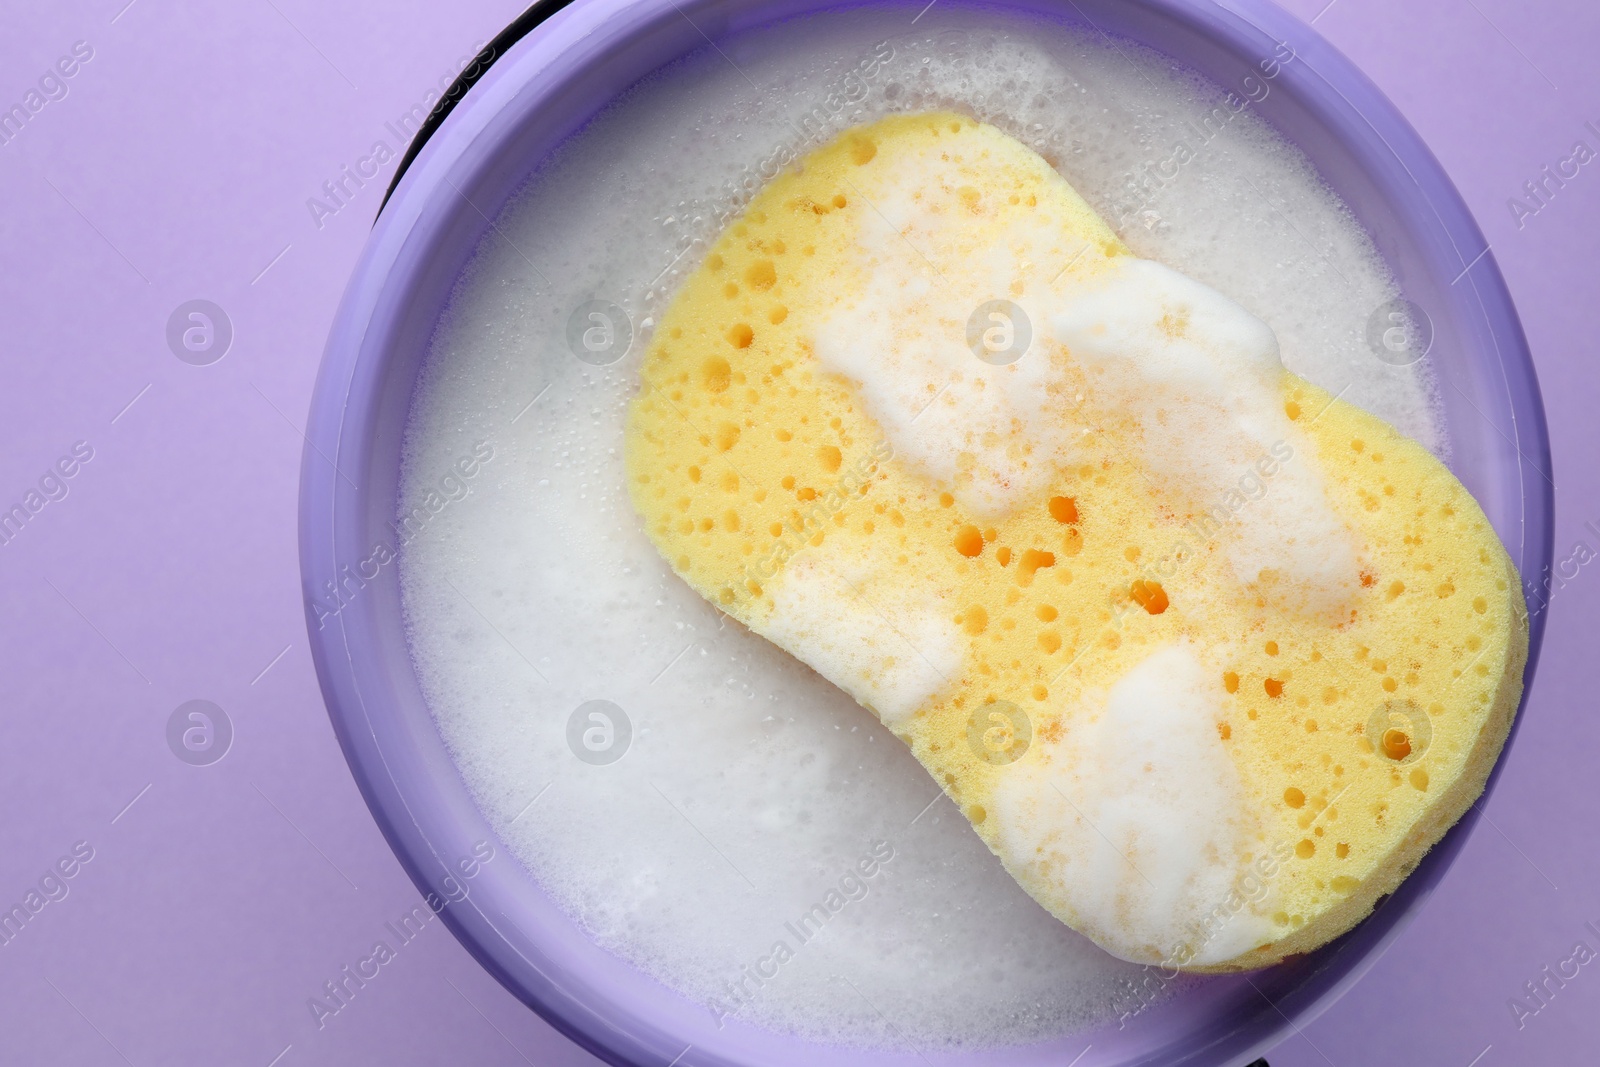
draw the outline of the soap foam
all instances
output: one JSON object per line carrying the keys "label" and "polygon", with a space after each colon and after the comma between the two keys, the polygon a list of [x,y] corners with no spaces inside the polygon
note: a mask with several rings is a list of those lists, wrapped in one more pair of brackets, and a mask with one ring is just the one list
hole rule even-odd
{"label": "soap foam", "polygon": [[1301,459],[1282,466],[1262,501],[1251,508],[1248,522],[1230,518],[1225,543],[1234,575],[1283,608],[1324,615],[1337,624],[1348,617],[1356,590],[1356,549],[1351,530],[1328,506],[1321,474],[1304,437],[1285,414],[1278,343],[1270,328],[1229,298],[1159,263],[1124,257],[1071,292],[1051,321],[1055,335],[1090,372],[1089,399],[1103,419],[1132,418],[1150,474],[1181,509],[1201,513],[1235,486],[1240,472],[1285,446]]}
{"label": "soap foam", "polygon": [[908,590],[870,600],[860,588],[872,571],[872,559],[836,559],[826,543],[823,549],[808,550],[792,560],[773,590],[774,610],[768,625],[773,640],[811,650],[809,666],[839,684],[891,728],[906,719],[962,668],[964,641],[950,620],[951,610],[937,601],[917,604]]}
{"label": "soap foam", "polygon": [[[1264,851],[1235,767],[1217,732],[1226,698],[1219,681],[1221,672],[1205,666],[1186,643],[1160,648],[1126,674],[1103,697],[1103,708],[1084,726],[1053,742],[1046,740],[996,788],[990,817],[998,819],[1008,855],[1033,857],[1023,875],[1032,885],[1046,887],[1051,906],[1076,916],[1075,923],[1118,956],[1145,964],[1205,964],[1230,959],[1275,937],[1269,904],[1259,899],[1231,911],[1229,903],[1254,855]],[[1209,917],[1220,912],[1228,917],[1216,931],[1202,935]]]}
{"label": "soap foam", "polygon": [[[1091,250],[1083,241],[1062,247],[1067,229],[1043,211],[1034,226],[1013,224],[1001,233],[971,232],[994,223],[965,209],[960,166],[930,145],[901,156],[863,192],[868,206],[854,208],[861,220],[860,258],[871,273],[865,292],[845,295],[844,305],[817,333],[814,352],[823,365],[853,382],[899,456],[940,484],[952,486],[964,506],[987,518],[1001,518],[1079,458],[1072,446],[1078,428],[1060,417],[1068,385],[1061,360],[1034,357],[999,365],[977,359],[966,343],[968,312],[995,297],[1012,297],[1024,314],[1005,312],[995,326],[1012,332],[1004,341],[1021,349],[1048,306],[1038,299],[1051,275]],[[950,255],[948,249],[988,248],[983,257]]]}
{"label": "soap foam", "polygon": [[[1174,71],[1164,58],[1045,25],[933,8],[909,32],[900,11],[829,16],[725,45],[741,69],[709,49],[654,79],[596,120],[498,218],[440,325],[408,428],[401,506],[411,508],[472,440],[493,443],[495,464],[403,550],[400,566],[415,663],[433,713],[470,789],[506,844],[596,942],[708,1007],[731,1004],[730,986],[879,839],[897,850],[863,899],[843,911],[738,1008],[738,1019],[846,1043],[970,1047],[1031,1041],[1083,1028],[1146,1004],[1139,968],[1113,959],[1049,915],[1013,882],[900,743],[844,694],[765,641],[732,626],[673,575],[639,528],[623,483],[622,429],[642,344],[677,283],[771,163],[879,114],[955,105],[1001,127],[1047,156],[1135,250],[1229,294],[1277,333],[1286,365],[1438,448],[1426,378],[1373,360],[1362,339],[1368,312],[1396,293],[1370,241],[1298,154],[1246,111],[1150,200],[1129,195],[1127,176],[1170,150],[1223,95]],[[564,334],[571,309],[599,295],[633,316],[634,353],[608,368],[582,364],[568,353]],[[631,751],[610,767],[582,764],[564,744],[566,718],[585,699],[614,700],[635,724]]]}

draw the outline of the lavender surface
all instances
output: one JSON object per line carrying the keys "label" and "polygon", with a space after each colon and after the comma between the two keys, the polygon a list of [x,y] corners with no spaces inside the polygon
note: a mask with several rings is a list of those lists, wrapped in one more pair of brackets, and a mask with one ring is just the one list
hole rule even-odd
{"label": "lavender surface", "polygon": [[[6,695],[0,737],[0,904],[46,901],[0,948],[0,1022],[6,1061],[88,1064],[596,1063],[501,990],[435,920],[405,941],[389,929],[421,903],[373,824],[334,741],[306,649],[296,552],[296,499],[304,417],[328,324],[401,150],[405,118],[521,10],[516,3],[318,5],[279,0],[195,12],[155,0],[15,8],[0,17],[0,109],[41,103],[0,138],[0,322],[0,508],[45,501],[0,547],[0,672]],[[1589,710],[1600,673],[1587,644],[1600,615],[1600,429],[1590,321],[1600,270],[1600,166],[1574,145],[1600,153],[1600,13],[1571,0],[1530,9],[1501,0],[1315,0],[1287,5],[1349,55],[1399,106],[1439,157],[1479,219],[1519,306],[1541,376],[1553,444],[1559,570],[1542,660],[1523,727],[1484,821],[1437,893],[1364,980],[1269,1056],[1273,1067],[1389,1063],[1554,1065],[1589,1061],[1600,1032],[1600,981],[1577,944],[1600,953],[1600,857],[1593,851],[1600,730]],[[213,701],[232,724],[225,757],[183,747],[191,700]],[[370,957],[379,939],[395,950],[335,1013],[316,1016],[307,1003]],[[168,320],[196,298],[221,306],[233,335],[189,338]]]}

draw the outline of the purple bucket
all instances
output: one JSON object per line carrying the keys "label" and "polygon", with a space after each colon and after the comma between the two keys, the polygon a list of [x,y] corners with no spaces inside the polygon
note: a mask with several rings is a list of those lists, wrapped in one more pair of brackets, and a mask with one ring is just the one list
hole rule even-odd
{"label": "purple bucket", "polygon": [[[402,864],[457,937],[503,985],[573,1040],[611,1063],[627,1065],[958,1064],[1192,1065],[1245,1063],[1320,1013],[1372,964],[1445,873],[1478,820],[1470,811],[1397,891],[1355,930],[1320,951],[1260,973],[1212,981],[1142,1013],[1129,1025],[1021,1047],[971,1052],[890,1052],[823,1045],[732,1020],[719,1029],[709,1012],[595,945],[517,863],[487,864],[470,882],[457,878],[457,864],[496,835],[471,798],[433,722],[416,679],[402,621],[396,567],[373,562],[376,545],[391,545],[403,434],[420,366],[452,287],[493,217],[541,160],[618,94],[652,71],[716,39],[832,6],[824,0],[576,0],[542,20],[506,50],[426,141],[384,206],[335,319],[314,396],[302,473],[300,554],[312,650],[334,727],[362,793]],[[1535,372],[1503,279],[1464,203],[1419,137],[1374,86],[1310,28],[1264,0],[1010,0],[999,7],[1138,41],[1222,85],[1237,84],[1286,42],[1296,53],[1256,111],[1302,150],[1373,236],[1406,296],[1426,310],[1436,329],[1430,357],[1441,384],[1453,469],[1484,508],[1524,576],[1540,576],[1550,565],[1553,505],[1549,449]],[[334,615],[312,604],[327,588],[354,573],[361,589]],[[1544,625],[1542,613],[1533,619],[1527,672],[1531,681]]]}

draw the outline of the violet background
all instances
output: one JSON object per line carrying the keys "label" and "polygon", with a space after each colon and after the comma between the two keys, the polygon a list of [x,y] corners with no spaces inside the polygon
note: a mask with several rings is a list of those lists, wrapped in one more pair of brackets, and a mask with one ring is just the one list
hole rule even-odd
{"label": "violet background", "polygon": [[[522,9],[520,0],[322,4],[306,0],[241,0],[214,8],[162,0],[104,0],[0,9],[0,107],[14,103],[80,39],[95,55],[0,154],[0,511],[12,506],[80,439],[95,456],[0,554],[0,903],[9,907],[81,839],[96,855],[0,954],[0,1062],[99,1064],[597,1064],[496,985],[436,921],[319,1030],[306,1002],[419,901],[357,793],[325,714],[307,648],[299,591],[295,512],[304,419],[327,328],[395,164],[318,229],[305,201],[380,140],[402,147],[384,126],[439,87]],[[1583,941],[1600,950],[1600,861],[1597,849],[1600,658],[1589,651],[1600,614],[1600,566],[1585,566],[1556,594],[1527,716],[1484,819],[1439,890],[1368,975],[1336,1005],[1269,1055],[1273,1066],[1572,1064],[1600,1059],[1600,961],[1585,967],[1519,1030],[1506,1001]],[[1600,162],[1587,166],[1519,229],[1506,200],[1600,127],[1600,8],[1577,0],[1294,0],[1286,4],[1352,58],[1418,127],[1479,219],[1522,315],[1542,381],[1554,452],[1557,559],[1581,542],[1600,553],[1600,380],[1591,355],[1600,271]],[[168,314],[194,297],[226,308],[236,335],[225,358],[201,368],[177,360],[165,343]],[[221,704],[236,731],[230,752],[211,767],[185,765],[166,746],[168,715],[195,697]]]}

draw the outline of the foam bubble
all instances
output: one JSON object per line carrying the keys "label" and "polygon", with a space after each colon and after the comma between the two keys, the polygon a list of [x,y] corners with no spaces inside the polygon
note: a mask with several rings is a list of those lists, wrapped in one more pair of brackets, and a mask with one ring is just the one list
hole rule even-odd
{"label": "foam bubble", "polygon": [[[1001,518],[1079,458],[1073,447],[1079,428],[1061,417],[1068,381],[1062,361],[1023,354],[1046,324],[1048,282],[1062,264],[1085,258],[1089,243],[1067,235],[1086,229],[1104,230],[1085,207],[1070,220],[1043,207],[1030,224],[1012,223],[995,233],[993,219],[966,209],[962,198],[979,192],[962,181],[972,171],[931,144],[897,155],[893,166],[876,173],[863,192],[871,207],[855,209],[862,222],[859,255],[871,278],[864,292],[842,294],[843,306],[818,330],[814,352],[824,366],[853,381],[900,457],[955,493],[965,507],[988,518]],[[994,296],[1002,298],[996,320],[979,322],[980,327],[1005,331],[1006,362],[998,365],[977,357],[965,343],[969,313]],[[1070,204],[1082,202],[1053,171],[1046,176]]]}
{"label": "foam bubble", "polygon": [[918,598],[913,590],[900,590],[900,595],[867,602],[860,588],[874,567],[872,558],[841,556],[828,548],[838,542],[829,541],[820,549],[808,550],[792,560],[772,590],[774,608],[767,625],[773,640],[810,651],[809,666],[839,684],[892,728],[913,714],[962,667],[964,643],[945,606],[935,598]]}
{"label": "foam bubble", "polygon": [[[1347,618],[1356,592],[1356,548],[1351,529],[1328,506],[1321,470],[1305,440],[1284,412],[1278,342],[1268,327],[1227,297],[1157,262],[1123,257],[1111,260],[1107,271],[1083,282],[1051,319],[1055,335],[1089,371],[1091,402],[1102,406],[1101,419],[1131,419],[1152,477],[1183,509],[1199,514],[1236,488],[1239,472],[1266,460],[1276,468],[1274,487],[1245,522],[1229,516],[1227,550],[1234,575],[1285,608],[1324,615],[1336,623]],[[1299,462],[1276,464],[1285,453]]]}
{"label": "foam bubble", "polygon": [[[998,819],[1008,856],[1027,856],[1030,882],[1045,888],[1050,904],[1078,917],[1078,924],[1121,957],[1148,964],[1207,964],[1230,959],[1275,937],[1269,907],[1258,902],[1230,910],[1229,904],[1261,835],[1233,762],[1217,733],[1225,699],[1216,670],[1204,668],[1191,647],[1177,643],[1157,650],[1127,673],[1103,697],[1103,707],[1084,728],[1038,746],[1039,756],[1025,761],[994,790],[992,817]],[[1214,932],[1201,934],[1216,913],[1227,916]]]}

